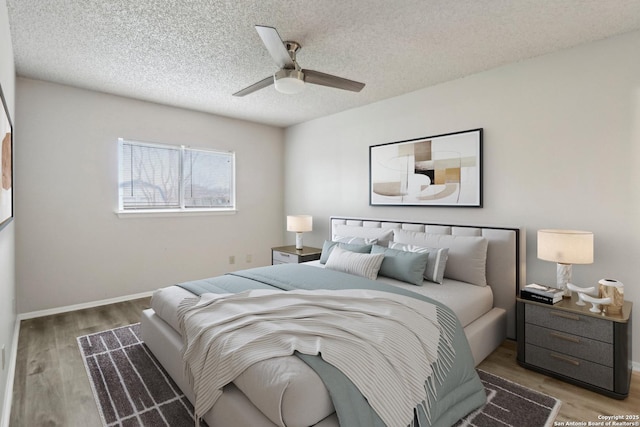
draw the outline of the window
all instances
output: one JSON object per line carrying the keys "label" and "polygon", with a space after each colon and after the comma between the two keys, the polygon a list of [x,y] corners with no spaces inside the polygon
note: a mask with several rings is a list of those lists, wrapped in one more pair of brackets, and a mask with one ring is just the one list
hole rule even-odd
{"label": "window", "polygon": [[130,141],[119,138],[119,212],[151,212],[216,211],[235,210],[235,153],[177,146]]}

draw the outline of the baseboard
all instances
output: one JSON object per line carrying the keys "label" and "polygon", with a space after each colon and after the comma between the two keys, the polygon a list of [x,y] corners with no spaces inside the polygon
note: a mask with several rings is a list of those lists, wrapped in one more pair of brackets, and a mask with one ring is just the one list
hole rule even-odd
{"label": "baseboard", "polygon": [[12,403],[13,387],[15,376],[15,370],[17,358],[17,353],[20,325],[20,320],[16,318],[14,325],[14,330],[8,367],[6,385],[3,405],[2,412],[2,416],[0,420],[0,427],[9,427]]}
{"label": "baseboard", "polygon": [[142,293],[108,299],[95,301],[50,309],[36,311],[18,314],[18,321],[35,318],[58,314],[73,311],[96,307],[116,303],[142,298],[149,297],[154,293],[152,291]]}

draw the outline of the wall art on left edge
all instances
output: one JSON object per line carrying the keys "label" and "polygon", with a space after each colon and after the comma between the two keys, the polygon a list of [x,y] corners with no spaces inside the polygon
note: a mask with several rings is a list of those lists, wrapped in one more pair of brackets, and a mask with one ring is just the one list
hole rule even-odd
{"label": "wall art on left edge", "polygon": [[370,146],[370,206],[436,206],[459,207],[482,207],[482,128],[471,130]]}
{"label": "wall art on left edge", "polygon": [[0,155],[0,230],[13,219],[13,141],[12,134],[13,129],[7,105],[1,85],[0,88],[0,96],[3,108],[0,117],[0,136],[1,140]]}

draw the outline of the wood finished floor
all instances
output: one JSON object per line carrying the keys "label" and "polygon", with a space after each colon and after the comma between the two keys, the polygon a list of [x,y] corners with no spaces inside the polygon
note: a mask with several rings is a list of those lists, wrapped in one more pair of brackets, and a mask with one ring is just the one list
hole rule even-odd
{"label": "wood finished floor", "polygon": [[[76,341],[76,337],[138,322],[141,311],[149,306],[150,299],[146,298],[126,302],[22,321],[20,328],[10,427],[33,427],[48,426],[74,427],[101,426],[100,419]],[[630,397],[623,401],[615,400],[522,368],[516,363],[516,347],[514,342],[508,340],[481,364],[479,368],[557,398],[564,401],[556,421],[599,421],[598,415],[640,415],[640,373],[633,372]]]}

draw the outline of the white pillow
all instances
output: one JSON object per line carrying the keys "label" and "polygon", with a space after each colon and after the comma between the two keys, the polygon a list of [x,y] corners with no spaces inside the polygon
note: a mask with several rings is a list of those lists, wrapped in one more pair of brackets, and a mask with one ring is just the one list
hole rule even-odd
{"label": "white pillow", "polygon": [[448,256],[448,248],[432,248],[404,243],[390,242],[389,248],[407,252],[422,253],[427,253],[428,255],[427,263],[423,275],[425,279],[435,283],[442,284]]}
{"label": "white pillow", "polygon": [[374,227],[366,227],[343,225],[338,225],[334,230],[332,240],[336,241],[340,238],[349,237],[358,237],[371,240],[377,240],[377,242],[369,242],[370,244],[377,243],[383,246],[387,246],[389,241],[392,240],[393,234],[393,229],[385,229]]}
{"label": "white pillow", "polygon": [[381,265],[384,258],[384,254],[366,254],[347,251],[339,247],[334,247],[325,265],[327,268],[368,278],[372,280],[376,279]]}
{"label": "white pillow", "polygon": [[374,238],[368,238],[348,236],[335,236],[333,240],[335,242],[350,244],[365,245],[373,245],[378,243],[378,239]]}
{"label": "white pillow", "polygon": [[444,274],[445,277],[466,282],[480,286],[486,286],[486,262],[488,243],[486,238],[479,236],[467,236],[432,234],[402,230],[394,230],[394,242],[410,244],[427,247],[444,248],[448,248],[448,257]]}

